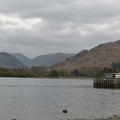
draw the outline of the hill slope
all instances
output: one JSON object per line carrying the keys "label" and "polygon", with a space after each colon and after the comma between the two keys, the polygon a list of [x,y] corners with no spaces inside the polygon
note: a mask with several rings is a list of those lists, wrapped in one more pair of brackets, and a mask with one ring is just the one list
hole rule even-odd
{"label": "hill slope", "polygon": [[7,68],[21,68],[26,66],[21,62],[15,58],[15,57],[8,53],[2,52],[0,52],[0,67]]}
{"label": "hill slope", "polygon": [[33,61],[33,65],[38,66],[50,66],[60,62],[61,61],[65,60],[65,59],[70,57],[75,55],[73,54],[69,54],[61,53],[58,53],[54,54],[42,55],[37,57],[32,60]]}
{"label": "hill slope", "polygon": [[32,60],[22,54],[18,53],[12,53],[12,55],[20,61],[27,66],[31,66],[32,62],[31,64]]}
{"label": "hill slope", "polygon": [[41,55],[36,57],[32,59],[30,59],[23,55],[19,53],[13,53],[12,55],[18,59],[19,60],[26,65],[30,67],[33,66],[51,66],[55,64],[60,62],[61,61],[65,60],[65,59],[73,56],[76,54],[72,54],[60,53],[53,54]]}
{"label": "hill slope", "polygon": [[70,71],[76,69],[78,69],[84,67],[96,67],[103,68],[107,66],[107,67],[111,67],[111,66],[113,62],[118,63],[120,60],[120,40],[118,40],[118,41],[106,43],[105,44],[101,44],[94,48],[88,51],[89,50],[84,50],[79,53],[74,57],[70,58],[72,59],[66,60],[57,64],[53,66],[56,69],[64,69]]}

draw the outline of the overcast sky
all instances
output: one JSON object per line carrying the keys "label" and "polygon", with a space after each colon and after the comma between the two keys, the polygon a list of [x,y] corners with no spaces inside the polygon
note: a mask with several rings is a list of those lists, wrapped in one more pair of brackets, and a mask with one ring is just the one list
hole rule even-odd
{"label": "overcast sky", "polygon": [[31,58],[41,55],[45,54],[61,52],[68,53],[77,53],[84,49],[90,49],[102,43],[111,42],[120,39],[120,0],[0,0],[0,52],[17,53],[21,53]]}

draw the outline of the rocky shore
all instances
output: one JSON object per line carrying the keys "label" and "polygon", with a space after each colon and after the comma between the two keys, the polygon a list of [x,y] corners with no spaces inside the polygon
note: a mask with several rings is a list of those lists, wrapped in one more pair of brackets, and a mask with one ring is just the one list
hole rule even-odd
{"label": "rocky shore", "polygon": [[78,118],[72,119],[66,118],[68,119],[60,119],[63,120],[120,120],[120,116],[114,115],[112,117],[104,118],[97,118],[93,119],[95,118],[91,119],[82,119]]}
{"label": "rocky shore", "polygon": [[[120,116],[114,115],[112,117],[104,118],[97,118],[93,119],[95,118],[91,119],[82,119],[78,118],[72,119],[67,118],[65,119],[59,119],[62,120],[120,120]],[[16,119],[11,119],[14,120],[18,120]]]}

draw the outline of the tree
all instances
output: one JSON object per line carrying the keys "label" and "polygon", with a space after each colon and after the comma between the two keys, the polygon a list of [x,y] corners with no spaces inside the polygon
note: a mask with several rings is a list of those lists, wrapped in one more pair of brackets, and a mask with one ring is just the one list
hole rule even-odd
{"label": "tree", "polygon": [[79,71],[77,69],[73,71],[73,73],[75,76],[79,76]]}
{"label": "tree", "polygon": [[50,74],[51,74],[52,77],[59,77],[60,73],[59,75],[59,71],[55,70],[51,70]]}

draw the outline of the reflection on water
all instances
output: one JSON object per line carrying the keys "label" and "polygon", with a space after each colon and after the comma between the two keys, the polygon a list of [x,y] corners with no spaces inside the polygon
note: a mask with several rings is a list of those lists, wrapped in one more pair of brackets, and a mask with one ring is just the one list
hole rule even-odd
{"label": "reflection on water", "polygon": [[[36,79],[4,78],[0,78],[0,116],[1,120],[10,120],[14,118],[17,118],[17,120],[63,120],[67,118],[70,119],[79,118],[83,118],[87,119],[91,118],[108,117],[116,114],[120,116],[120,90],[100,89],[93,89],[92,86],[92,80],[82,80],[72,79],[74,80],[66,79]],[[67,108],[68,112],[69,113],[63,115],[62,110]]]}

